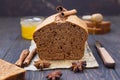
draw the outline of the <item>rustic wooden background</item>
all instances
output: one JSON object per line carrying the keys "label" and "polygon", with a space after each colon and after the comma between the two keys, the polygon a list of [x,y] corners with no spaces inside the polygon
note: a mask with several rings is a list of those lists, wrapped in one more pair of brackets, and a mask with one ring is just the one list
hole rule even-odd
{"label": "rustic wooden background", "polygon": [[[61,80],[120,80],[120,16],[112,16],[108,17],[110,16],[106,17],[105,16],[105,20],[107,20],[111,21],[111,32],[107,34],[101,35],[89,35],[88,40],[89,46],[91,49],[99,65],[100,65],[99,68],[91,69],[87,69],[82,73],[74,73],[68,69],[59,69],[61,70],[63,74],[61,78]],[[0,42],[0,58],[5,60],[9,62],[14,64],[17,60],[18,59],[20,54],[23,49],[29,48],[30,44],[30,40],[26,40],[21,37],[19,21],[19,18],[8,17],[6,18],[0,18],[0,37],[1,35]],[[110,69],[105,67],[102,61],[102,60],[98,54],[98,53],[95,47],[95,40],[99,40],[107,50],[113,58],[115,60],[116,64],[115,69]],[[26,76],[26,80],[48,80],[44,77],[46,77],[46,75],[55,70],[49,70],[47,71],[27,71]]]}
{"label": "rustic wooden background", "polygon": [[36,15],[41,16],[47,16],[52,14],[55,13],[55,8],[57,5],[61,5],[68,9],[71,9],[76,8],[78,11],[78,15],[92,14],[93,13],[99,12],[105,15],[119,15],[120,13],[120,0],[0,0],[0,16],[8,16],[6,17],[10,16],[14,17],[19,16],[32,16]]}

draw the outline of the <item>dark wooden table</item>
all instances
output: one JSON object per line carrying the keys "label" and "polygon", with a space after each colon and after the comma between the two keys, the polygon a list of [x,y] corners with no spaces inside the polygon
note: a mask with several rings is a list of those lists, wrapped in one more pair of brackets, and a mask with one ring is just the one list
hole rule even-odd
{"label": "dark wooden table", "polygon": [[[64,80],[120,80],[120,16],[111,16],[113,17],[108,16],[104,18],[106,19],[104,20],[110,20],[112,23],[111,28],[111,32],[107,34],[103,35],[89,35],[88,42],[91,49],[94,55],[100,66],[98,67],[100,68],[91,69],[87,69],[82,73],[76,73],[76,74],[71,71],[66,69],[62,69],[61,72],[62,70],[63,75],[61,79]],[[15,63],[15,62],[18,58],[22,50],[26,48],[29,48],[30,44],[30,40],[26,40],[21,37],[20,23],[20,18],[0,18],[0,58],[5,60],[11,63]],[[110,69],[105,67],[96,49],[94,44],[95,42],[95,40],[99,40],[104,46],[108,51],[113,58],[114,58],[116,62],[116,66],[115,69]],[[50,72],[53,70],[49,70],[47,71],[36,71],[38,72],[31,71],[27,71],[26,76],[26,80],[46,80],[45,76]]]}

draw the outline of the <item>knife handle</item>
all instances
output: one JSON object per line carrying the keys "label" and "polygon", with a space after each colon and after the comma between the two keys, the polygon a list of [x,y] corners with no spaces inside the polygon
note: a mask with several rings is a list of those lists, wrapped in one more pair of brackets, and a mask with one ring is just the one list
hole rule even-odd
{"label": "knife handle", "polygon": [[101,47],[100,49],[100,47],[98,48],[101,58],[102,58],[104,63],[106,67],[114,68],[115,64],[115,62],[111,56],[110,55],[105,48]]}

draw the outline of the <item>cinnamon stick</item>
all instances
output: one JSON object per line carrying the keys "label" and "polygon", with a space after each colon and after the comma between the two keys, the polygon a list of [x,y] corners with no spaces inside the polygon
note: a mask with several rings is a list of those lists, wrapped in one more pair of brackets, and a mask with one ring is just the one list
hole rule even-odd
{"label": "cinnamon stick", "polygon": [[29,50],[28,49],[24,49],[21,53],[20,57],[19,58],[16,62],[15,65],[20,66],[18,67],[23,67],[23,62],[28,55],[29,54]]}
{"label": "cinnamon stick", "polygon": [[64,17],[71,15],[73,15],[77,13],[77,10],[76,9],[72,9],[74,10],[65,11],[61,13],[61,16]]}
{"label": "cinnamon stick", "polygon": [[57,6],[56,9],[57,12],[61,12],[66,11],[68,10],[66,9],[61,6]]}
{"label": "cinnamon stick", "polygon": [[23,66],[28,66],[35,55],[36,53],[36,48],[32,50],[26,58],[23,63],[25,65]]}

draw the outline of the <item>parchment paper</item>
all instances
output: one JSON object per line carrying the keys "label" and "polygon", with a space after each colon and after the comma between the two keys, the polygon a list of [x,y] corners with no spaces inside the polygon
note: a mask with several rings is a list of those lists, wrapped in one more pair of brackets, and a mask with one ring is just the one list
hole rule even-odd
{"label": "parchment paper", "polygon": [[[96,60],[92,53],[92,52],[87,43],[86,44],[84,56],[81,60],[86,60],[87,64],[86,68],[95,68],[99,67],[99,65]],[[44,70],[55,69],[57,69],[60,68],[58,69],[63,68],[70,68],[71,64],[71,62],[77,61],[79,60],[53,60],[55,61],[50,61],[51,65],[49,68],[45,68]],[[35,63],[33,62],[39,60],[39,59],[38,55],[36,55],[29,66],[28,67],[24,67],[25,70],[29,70],[34,71],[38,70],[33,64]],[[34,49],[36,46],[33,40],[31,41],[31,45],[29,49],[31,52],[33,48]]]}

